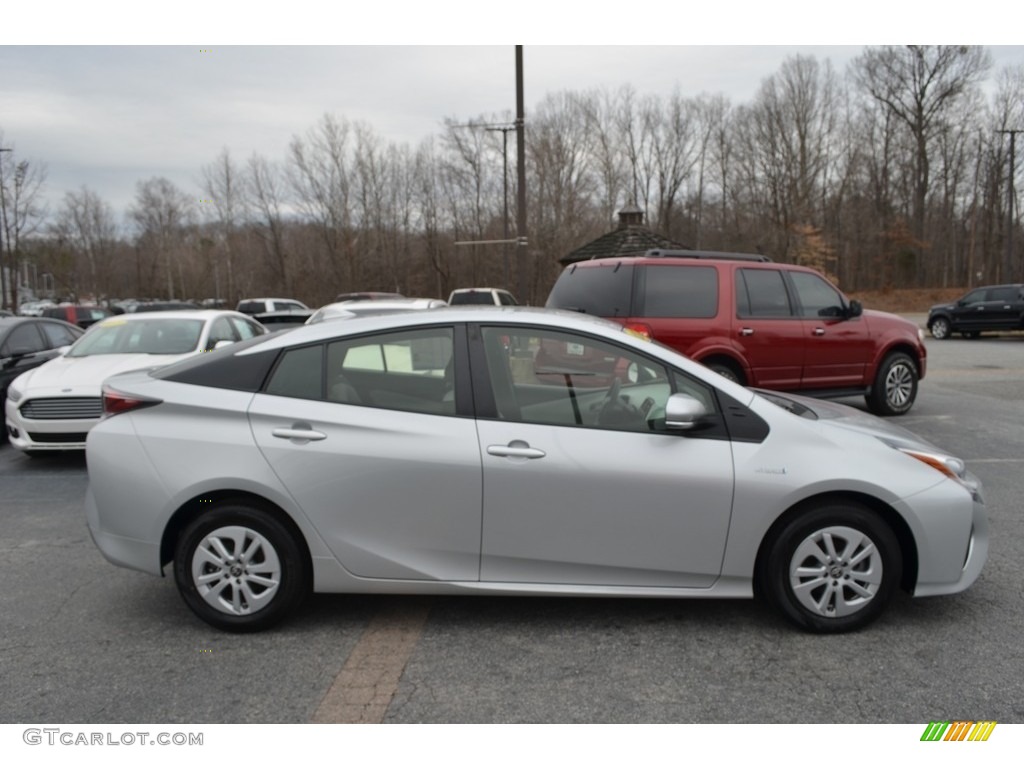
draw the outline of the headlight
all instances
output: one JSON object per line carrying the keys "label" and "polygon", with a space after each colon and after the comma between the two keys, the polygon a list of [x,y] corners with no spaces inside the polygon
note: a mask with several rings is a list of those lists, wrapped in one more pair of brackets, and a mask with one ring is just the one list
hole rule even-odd
{"label": "headlight", "polygon": [[22,395],[21,391],[15,387],[13,383],[8,386],[7,393],[7,398],[16,403],[16,402],[20,400]]}
{"label": "headlight", "polygon": [[877,438],[890,447],[929,466],[950,478],[964,484],[967,479],[966,465],[961,459],[944,454],[920,448],[915,445],[906,443],[898,439],[883,437]]}
{"label": "headlight", "polygon": [[932,467],[950,478],[961,482],[965,480],[966,467],[963,461],[954,457],[905,448],[899,448],[898,450]]}

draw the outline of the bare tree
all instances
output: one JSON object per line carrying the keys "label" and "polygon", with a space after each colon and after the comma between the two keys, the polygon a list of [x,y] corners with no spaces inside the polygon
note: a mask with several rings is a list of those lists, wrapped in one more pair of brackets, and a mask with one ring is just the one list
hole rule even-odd
{"label": "bare tree", "polygon": [[[3,247],[0,251],[0,284],[0,303],[9,307],[12,311],[17,309],[18,297],[17,289],[19,260],[23,239],[36,231],[43,221],[46,211],[41,199],[41,192],[47,175],[46,166],[26,160],[16,160],[14,148],[3,147],[12,151],[0,152],[0,231]],[[0,130],[0,148],[4,143],[3,134]]]}
{"label": "bare tree", "polygon": [[139,182],[136,189],[136,202],[129,210],[128,215],[137,228],[138,242],[143,252],[150,248],[153,252],[152,267],[162,264],[166,280],[167,298],[173,300],[176,296],[174,285],[174,266],[178,267],[180,289],[185,299],[184,270],[181,261],[185,252],[182,247],[186,230],[194,224],[195,213],[192,199],[166,178],[159,177]]}
{"label": "bare tree", "polygon": [[250,221],[261,240],[265,257],[272,271],[274,284],[283,288],[285,295],[292,295],[292,274],[289,268],[289,256],[286,244],[286,231],[284,213],[284,182],[279,166],[254,153],[248,161],[246,172],[246,206]]}
{"label": "bare tree", "polygon": [[352,221],[352,174],[349,148],[350,124],[326,113],[317,126],[309,130],[304,138],[295,137],[290,144],[287,171],[288,178],[298,211],[313,223],[325,250],[328,265],[337,283],[346,284],[354,290],[356,281],[357,236]]}
{"label": "bare tree", "polygon": [[853,67],[855,82],[866,94],[879,103],[905,127],[912,139],[912,215],[914,239],[923,244],[926,240],[926,204],[930,189],[933,143],[946,124],[951,108],[981,80],[991,66],[991,57],[985,49],[975,46],[885,46],[868,49],[855,60]]}
{"label": "bare tree", "polygon": [[108,272],[117,246],[118,229],[112,207],[95,192],[83,186],[79,192],[66,192],[53,229],[58,237],[69,243],[86,262],[89,278],[87,290],[95,296],[105,293],[109,278]]}
{"label": "bare tree", "polygon": [[[234,265],[236,253],[234,242],[243,218],[243,181],[240,171],[230,157],[229,151],[225,146],[213,162],[203,167],[201,171],[202,185],[205,194],[209,199],[210,208],[215,214],[213,219],[224,258],[226,274],[226,296],[233,301],[239,298],[235,291],[234,276]],[[216,292],[219,299],[219,272],[216,268],[215,256],[215,278]]]}

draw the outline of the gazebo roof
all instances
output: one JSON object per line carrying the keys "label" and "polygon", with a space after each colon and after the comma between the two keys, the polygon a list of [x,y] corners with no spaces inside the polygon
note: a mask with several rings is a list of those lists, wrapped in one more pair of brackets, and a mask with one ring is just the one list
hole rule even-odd
{"label": "gazebo roof", "polygon": [[642,224],[643,212],[633,204],[619,211],[619,227],[571,252],[559,260],[561,264],[566,265],[585,260],[622,256],[638,256],[650,249],[688,249],[688,246],[676,242],[654,232]]}

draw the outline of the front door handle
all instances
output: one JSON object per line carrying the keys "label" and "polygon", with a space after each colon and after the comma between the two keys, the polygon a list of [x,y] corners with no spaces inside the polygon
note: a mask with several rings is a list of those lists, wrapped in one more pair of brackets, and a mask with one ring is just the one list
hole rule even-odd
{"label": "front door handle", "polygon": [[825,335],[825,330],[822,328],[815,328],[813,331],[813,335],[817,336],[821,336]]}
{"label": "front door handle", "polygon": [[750,336],[754,334],[754,329],[745,327],[740,330],[740,335],[745,337]]}
{"label": "front door handle", "polygon": [[534,459],[546,457],[546,453],[542,450],[529,447],[528,443],[516,440],[511,442],[507,445],[491,445],[487,447],[487,453],[492,456]]}

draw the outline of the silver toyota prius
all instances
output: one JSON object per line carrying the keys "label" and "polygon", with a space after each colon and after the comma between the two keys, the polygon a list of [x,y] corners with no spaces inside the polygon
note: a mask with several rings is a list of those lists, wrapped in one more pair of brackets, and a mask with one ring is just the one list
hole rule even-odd
{"label": "silver toyota prius", "polygon": [[981,488],[963,462],[892,423],[842,405],[743,388],[666,347],[633,335],[616,324],[572,313],[517,307],[471,307],[365,317],[308,326],[243,342],[153,371],[119,374],[103,384],[104,418],[87,436],[87,522],[96,544],[110,562],[161,576],[170,564],[183,600],[203,620],[226,631],[256,631],[282,620],[309,592],[481,594],[732,598],[762,596],[794,624],[814,632],[843,632],[863,627],[879,615],[898,586],[919,597],[960,592],[975,582],[987,557],[988,532]]}

